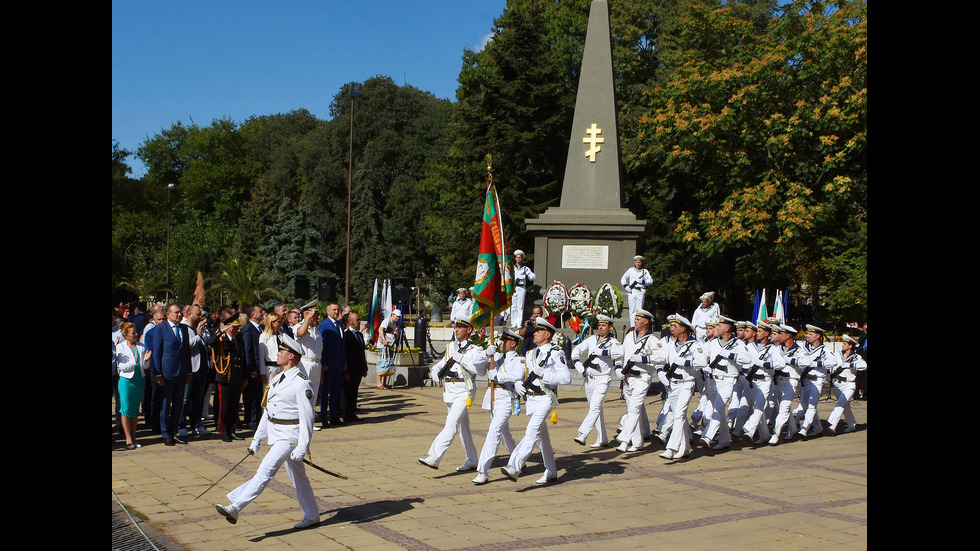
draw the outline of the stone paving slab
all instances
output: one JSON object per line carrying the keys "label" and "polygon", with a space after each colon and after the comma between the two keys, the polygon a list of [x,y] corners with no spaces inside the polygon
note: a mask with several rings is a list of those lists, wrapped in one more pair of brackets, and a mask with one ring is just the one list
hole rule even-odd
{"label": "stone paving slab", "polygon": [[[612,448],[593,450],[572,442],[587,408],[581,389],[561,391],[558,424],[549,426],[560,479],[541,488],[533,483],[544,471],[536,449],[516,484],[499,472],[507,457],[502,445],[486,485],[473,486],[474,472],[458,473],[453,470],[465,460],[461,445],[456,440],[437,471],[417,464],[446,420],[441,389],[431,387],[383,390],[364,384],[360,392],[362,422],[314,432],[311,448],[313,462],[350,478],[343,480],[307,468],[321,511],[321,526],[298,532],[291,527],[302,515],[284,468],[232,526],[215,512],[214,503],[227,501],[225,495],[253,475],[260,458],[248,458],[198,500],[194,499],[244,457],[251,433],[243,433],[247,440],[225,443],[213,435],[170,448],[141,428],[142,448],[127,452],[118,438],[112,448],[112,489],[121,502],[147,516],[146,523],[167,537],[173,550],[203,551],[244,548],[463,551],[535,549],[550,550],[593,549],[598,545],[614,545],[620,550],[663,544],[692,549],[765,549],[791,545],[796,549],[863,549],[867,547],[867,401],[851,402],[859,427],[855,432],[757,447],[736,444],[724,453],[698,449],[687,459],[671,462],[658,457],[664,447],[658,440],[636,453],[621,453]],[[476,406],[469,413],[478,450],[485,437],[490,414]],[[605,403],[605,415],[611,435],[626,403],[612,390]],[[524,415],[510,419],[515,440],[520,440],[528,419]],[[647,397],[648,412],[654,419],[662,404],[658,396]],[[818,410],[825,420],[834,402],[821,400]]]}

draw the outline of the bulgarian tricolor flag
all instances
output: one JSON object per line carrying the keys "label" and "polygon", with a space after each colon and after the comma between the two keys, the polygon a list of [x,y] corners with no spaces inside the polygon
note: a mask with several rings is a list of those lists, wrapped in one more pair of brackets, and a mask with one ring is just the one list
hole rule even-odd
{"label": "bulgarian tricolor flag", "polygon": [[509,307],[514,289],[513,274],[506,248],[500,209],[497,194],[492,182],[492,177],[488,177],[489,181],[486,196],[474,287],[474,310],[471,316],[471,324],[478,329],[490,323],[495,316]]}
{"label": "bulgarian tricolor flag", "polygon": [[372,295],[369,314],[370,341],[375,342],[379,327],[382,320],[381,305],[381,295],[378,286],[378,280],[375,279]]}

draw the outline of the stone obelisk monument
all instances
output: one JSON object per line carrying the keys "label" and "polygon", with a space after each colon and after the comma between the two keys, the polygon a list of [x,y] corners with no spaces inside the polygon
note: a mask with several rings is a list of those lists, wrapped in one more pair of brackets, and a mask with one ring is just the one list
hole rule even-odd
{"label": "stone obelisk monument", "polygon": [[612,46],[608,5],[605,0],[593,0],[591,6],[560,204],[550,208],[535,219],[524,219],[528,232],[534,236],[534,270],[543,295],[554,280],[561,281],[567,290],[581,281],[594,293],[606,281],[618,288],[622,274],[631,266],[638,239],[644,230],[646,224],[622,206],[624,198],[613,74]]}

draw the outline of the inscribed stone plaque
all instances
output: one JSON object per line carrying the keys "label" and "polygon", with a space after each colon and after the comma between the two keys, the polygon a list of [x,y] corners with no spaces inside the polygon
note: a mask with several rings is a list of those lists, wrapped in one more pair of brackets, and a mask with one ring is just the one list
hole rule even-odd
{"label": "inscribed stone plaque", "polygon": [[609,249],[608,245],[562,245],[562,268],[567,269],[593,269],[604,270],[608,269],[608,265]]}

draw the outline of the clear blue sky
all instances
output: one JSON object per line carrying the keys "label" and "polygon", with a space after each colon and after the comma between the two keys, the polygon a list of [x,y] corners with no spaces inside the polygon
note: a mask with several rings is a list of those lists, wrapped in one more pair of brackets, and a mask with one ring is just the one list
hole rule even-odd
{"label": "clear blue sky", "polygon": [[[241,123],[251,116],[271,115],[303,108],[326,120],[331,97],[346,83],[382,75],[454,101],[464,48],[479,50],[491,34],[494,19],[503,13],[507,0],[356,0],[349,3],[335,0],[204,0],[113,0],[112,5],[112,138],[133,153],[147,138],[176,123],[208,125],[215,119],[226,118]],[[133,178],[142,176],[146,169],[132,156]]]}

